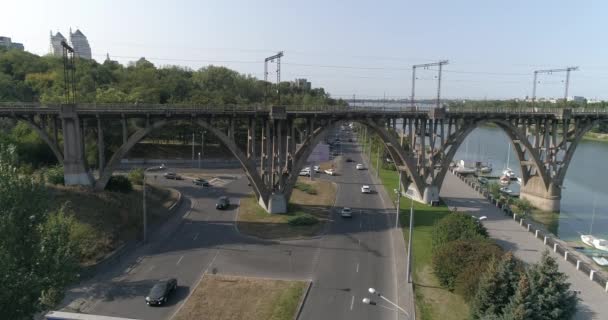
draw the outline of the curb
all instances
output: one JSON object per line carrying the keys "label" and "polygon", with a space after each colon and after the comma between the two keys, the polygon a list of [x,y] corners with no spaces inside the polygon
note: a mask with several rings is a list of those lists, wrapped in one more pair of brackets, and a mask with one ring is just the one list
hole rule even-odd
{"label": "curb", "polygon": [[295,314],[293,319],[295,320],[299,319],[300,316],[305,302],[308,296],[312,286],[313,282],[309,280],[307,288],[298,306],[296,314]]}

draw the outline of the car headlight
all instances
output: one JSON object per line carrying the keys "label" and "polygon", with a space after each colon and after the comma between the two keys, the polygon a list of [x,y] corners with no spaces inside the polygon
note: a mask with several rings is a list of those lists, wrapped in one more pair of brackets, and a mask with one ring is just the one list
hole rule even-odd
{"label": "car headlight", "polygon": [[150,298],[148,297],[145,298],[146,301],[150,301]]}

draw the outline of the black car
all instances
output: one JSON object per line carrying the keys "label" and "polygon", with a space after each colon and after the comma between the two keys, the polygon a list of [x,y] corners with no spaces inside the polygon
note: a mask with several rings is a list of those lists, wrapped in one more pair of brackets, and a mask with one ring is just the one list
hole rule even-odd
{"label": "black car", "polygon": [[198,179],[194,179],[193,182],[196,186],[197,185],[205,187],[209,187],[210,185],[208,181],[204,179],[200,178],[196,178]]}
{"label": "black car", "polygon": [[150,291],[148,295],[145,299],[148,305],[162,305],[168,301],[168,297],[172,292],[176,290],[177,286],[177,280],[174,278],[169,278],[171,279],[162,280],[155,284]]}
{"label": "black car", "polygon": [[348,158],[347,157],[346,162],[352,162],[354,161],[350,158]]}
{"label": "black car", "polygon": [[216,204],[216,209],[222,210],[226,209],[230,206],[230,202],[228,198],[225,196],[223,196],[219,198]]}

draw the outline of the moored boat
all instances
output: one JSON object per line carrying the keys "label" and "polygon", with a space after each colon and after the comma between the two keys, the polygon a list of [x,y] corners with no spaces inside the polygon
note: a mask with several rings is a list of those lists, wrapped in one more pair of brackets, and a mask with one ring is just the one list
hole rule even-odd
{"label": "moored boat", "polygon": [[608,260],[606,258],[598,256],[595,256],[591,258],[599,265],[602,266],[608,266]]}

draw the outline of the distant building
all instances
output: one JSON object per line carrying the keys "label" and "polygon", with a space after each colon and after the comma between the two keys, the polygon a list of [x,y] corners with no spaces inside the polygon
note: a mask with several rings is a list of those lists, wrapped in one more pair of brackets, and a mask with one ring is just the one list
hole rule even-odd
{"label": "distant building", "polygon": [[78,29],[73,33],[72,33],[70,28],[70,43],[74,50],[76,55],[81,58],[90,59],[92,58],[91,49],[88,41],[85,35]]}
{"label": "distant building", "polygon": [[8,37],[0,36],[0,46],[5,47],[11,49],[15,49],[23,51],[25,49],[24,48],[23,44],[14,42],[12,42],[10,37]]}
{"label": "distant building", "polygon": [[54,36],[51,30],[50,35],[50,44],[49,53],[54,56],[61,57],[63,54],[63,50],[61,44],[62,41],[65,41],[67,44],[67,39],[59,32],[57,32]]}
{"label": "distant building", "polygon": [[301,79],[294,79],[296,80],[292,83],[293,87],[301,89],[307,91],[307,90],[311,90],[311,82],[307,81],[307,79],[303,78]]}
{"label": "distant building", "polygon": [[566,100],[571,101],[583,103],[586,102],[587,99],[585,97],[579,96],[574,96],[570,97]]}
{"label": "distant building", "polygon": [[[70,28],[70,34],[69,45],[74,49],[75,55],[81,58],[88,59],[92,59],[91,49],[87,39],[85,35],[78,29],[72,33]],[[60,42],[64,41],[68,43],[67,39],[58,31],[54,36],[51,30],[50,39],[50,55],[61,57],[63,54],[63,49]]]}

